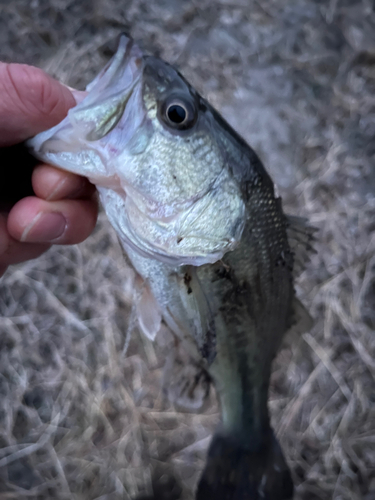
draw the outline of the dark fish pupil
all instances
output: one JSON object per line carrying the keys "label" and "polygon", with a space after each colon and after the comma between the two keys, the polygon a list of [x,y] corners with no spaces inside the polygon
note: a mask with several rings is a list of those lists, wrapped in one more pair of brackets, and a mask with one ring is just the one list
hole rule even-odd
{"label": "dark fish pupil", "polygon": [[186,111],[182,106],[176,104],[176,105],[170,105],[167,111],[167,115],[170,121],[177,124],[181,124],[186,118]]}

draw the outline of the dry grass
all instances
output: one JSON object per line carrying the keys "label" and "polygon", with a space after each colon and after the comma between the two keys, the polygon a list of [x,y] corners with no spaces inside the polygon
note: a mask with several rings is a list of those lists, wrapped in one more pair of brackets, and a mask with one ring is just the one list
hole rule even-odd
{"label": "dry grass", "polygon": [[[275,364],[269,401],[274,425],[294,473],[297,489],[296,500],[373,500],[375,496],[375,312],[375,98],[375,5],[369,0],[298,0],[227,0],[215,1],[81,0],[20,0],[0,3],[0,59],[40,65],[67,84],[81,87],[90,80],[114,49],[112,41],[121,29],[128,31],[147,48],[155,50],[179,67],[260,153],[277,184],[289,213],[306,215],[319,229],[316,254],[297,282],[298,292],[316,320],[313,330],[299,338],[287,338]],[[214,396],[203,414],[175,411],[162,395],[161,384],[166,348],[161,338],[153,345],[134,330],[129,339],[128,322],[131,305],[132,271],[126,267],[114,233],[102,214],[93,237],[80,246],[51,249],[43,258],[9,269],[0,286],[0,499],[126,499],[163,490],[164,499],[191,497],[218,414]]]}

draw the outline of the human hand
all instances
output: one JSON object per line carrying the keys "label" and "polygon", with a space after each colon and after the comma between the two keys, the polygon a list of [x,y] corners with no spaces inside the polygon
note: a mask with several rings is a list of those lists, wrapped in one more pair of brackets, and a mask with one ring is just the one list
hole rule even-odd
{"label": "human hand", "polygon": [[[98,208],[95,188],[87,179],[60,170],[45,164],[38,164],[32,173],[31,182],[35,196],[26,196],[15,203],[10,209],[9,213],[0,212],[0,277],[9,265],[38,257],[53,244],[76,244],[86,239],[95,227]],[[16,179],[16,189],[20,189],[18,198],[23,196],[21,187],[25,173],[24,164],[17,164],[13,151],[19,146],[9,147],[20,143],[30,137],[59,123],[66,115],[69,108],[75,105],[75,100],[69,89],[50,77],[41,70],[30,66],[0,63],[0,149],[0,169],[0,183],[5,182],[0,190],[3,194],[7,192],[9,175]]]}

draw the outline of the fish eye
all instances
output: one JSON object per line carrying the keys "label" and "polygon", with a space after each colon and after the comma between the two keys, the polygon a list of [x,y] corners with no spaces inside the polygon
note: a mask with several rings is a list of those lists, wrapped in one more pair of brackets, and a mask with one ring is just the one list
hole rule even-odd
{"label": "fish eye", "polygon": [[184,106],[183,106],[179,104],[170,104],[166,111],[166,114],[170,122],[171,122],[178,125],[182,124],[186,119],[188,114],[187,111]]}
{"label": "fish eye", "polygon": [[161,111],[161,117],[166,124],[171,128],[179,130],[186,130],[190,128],[195,124],[197,116],[196,110],[194,104],[187,100],[178,97],[172,96],[163,103]]}

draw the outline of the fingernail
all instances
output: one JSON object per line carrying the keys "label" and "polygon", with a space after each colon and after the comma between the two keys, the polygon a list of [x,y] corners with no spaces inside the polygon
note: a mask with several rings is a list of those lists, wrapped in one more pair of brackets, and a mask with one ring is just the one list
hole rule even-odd
{"label": "fingernail", "polygon": [[81,193],[85,190],[86,186],[86,178],[76,176],[74,180],[76,185],[74,189],[69,192],[63,188],[69,180],[71,185],[71,178],[65,177],[56,184],[49,195],[46,199],[48,201],[59,199],[63,196],[72,199],[78,198]]}
{"label": "fingernail", "polygon": [[[67,182],[67,178],[65,176],[62,180],[58,179],[60,180],[56,183],[55,184],[50,193],[46,198],[47,202],[48,201],[52,200],[56,193],[58,193],[63,187],[66,183]],[[56,173],[54,172],[50,172],[49,175],[55,175]],[[57,173],[58,177],[60,177],[59,173],[58,175]]]}
{"label": "fingernail", "polygon": [[20,240],[23,242],[28,242],[39,243],[50,242],[60,237],[64,233],[67,223],[65,217],[60,213],[38,213],[33,220],[24,230]]}

